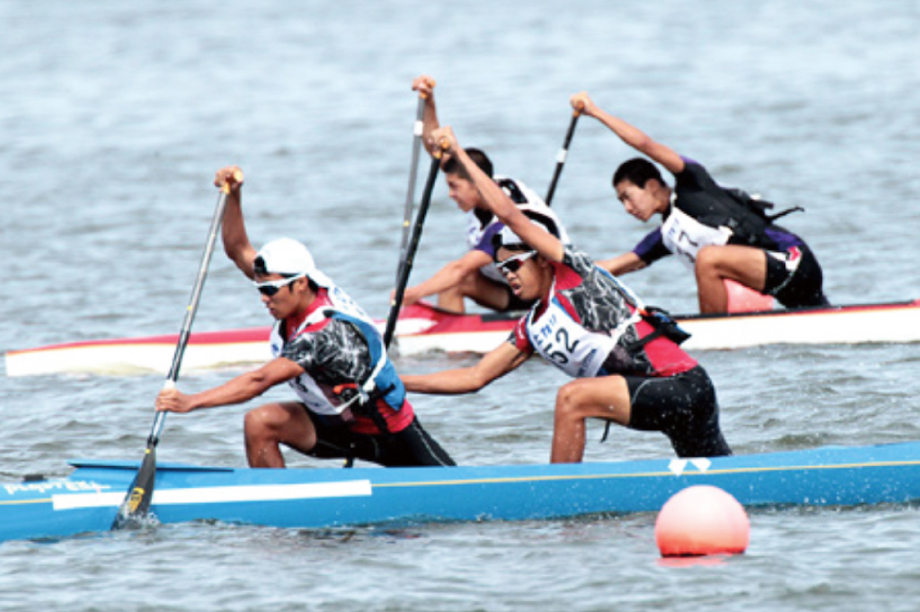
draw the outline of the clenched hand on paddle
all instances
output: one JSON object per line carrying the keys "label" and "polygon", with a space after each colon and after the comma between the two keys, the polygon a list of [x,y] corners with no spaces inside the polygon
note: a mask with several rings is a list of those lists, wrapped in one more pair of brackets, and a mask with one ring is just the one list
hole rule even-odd
{"label": "clenched hand on paddle", "polygon": [[[227,199],[231,189],[243,183],[243,173],[237,169],[218,185],[220,192],[212,219],[205,249],[202,256],[196,281],[191,294],[170,369],[164,384],[164,389],[171,389],[175,387],[185,349],[188,343],[192,324],[197,310],[217,236],[223,217]],[[152,499],[155,481],[156,469],[155,451],[165,420],[166,412],[157,412],[151,431],[148,437],[144,458],[113,523],[113,530],[135,525],[147,515]]]}

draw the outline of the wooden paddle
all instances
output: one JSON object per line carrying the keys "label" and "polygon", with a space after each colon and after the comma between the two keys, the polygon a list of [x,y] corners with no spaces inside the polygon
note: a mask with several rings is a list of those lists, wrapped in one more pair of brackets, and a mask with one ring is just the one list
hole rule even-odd
{"label": "wooden paddle", "polygon": [[[113,523],[112,529],[120,529],[138,524],[147,514],[150,507],[154,489],[156,470],[155,450],[165,421],[166,412],[157,412],[151,431],[148,437],[144,458]],[[195,316],[219,229],[223,218],[229,186],[225,184],[221,189],[212,220],[205,250],[200,263],[198,274],[191,296],[168,375],[163,388],[170,389],[175,387],[185,349],[188,343],[191,327]],[[237,171],[234,177],[239,183],[243,180],[242,172]]]}
{"label": "wooden paddle", "polygon": [[[415,187],[417,182],[417,172],[424,128],[424,115],[427,96],[424,92],[419,92],[416,117],[413,132],[414,132],[409,182],[405,204],[403,229],[400,252],[400,262],[404,259],[409,239],[414,202]],[[429,85],[433,88],[435,84],[433,80],[429,80]],[[397,274],[397,283],[399,272],[399,268]]]}
{"label": "wooden paddle", "polygon": [[422,232],[424,222],[427,214],[440,165],[441,151],[435,150],[432,159],[422,197],[411,236],[406,248],[402,254],[397,272],[397,284],[387,321],[384,336],[385,347],[389,347],[394,333],[396,324],[416,252]]}
{"label": "wooden paddle", "polygon": [[550,205],[560,176],[564,166],[568,152],[569,147],[573,136],[578,119],[581,113],[581,108],[574,110],[562,147],[557,155],[557,164],[545,200],[546,205]]}

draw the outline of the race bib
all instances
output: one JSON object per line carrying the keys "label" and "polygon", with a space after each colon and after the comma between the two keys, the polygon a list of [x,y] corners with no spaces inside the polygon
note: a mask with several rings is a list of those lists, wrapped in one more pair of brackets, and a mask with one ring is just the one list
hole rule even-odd
{"label": "race bib", "polygon": [[670,215],[661,228],[661,234],[665,247],[677,256],[689,268],[693,269],[699,249],[704,246],[711,245],[721,246],[726,244],[732,235],[731,230],[725,227],[714,228],[701,223],[674,206]]}

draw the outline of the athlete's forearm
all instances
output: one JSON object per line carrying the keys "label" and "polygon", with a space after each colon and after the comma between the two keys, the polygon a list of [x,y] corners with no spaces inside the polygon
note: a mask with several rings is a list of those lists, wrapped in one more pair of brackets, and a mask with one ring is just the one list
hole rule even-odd
{"label": "athlete's forearm", "polygon": [[425,100],[424,105],[423,126],[422,141],[429,154],[433,154],[436,144],[431,141],[431,133],[440,126],[437,113],[433,90]]}
{"label": "athlete's forearm", "polygon": [[616,134],[624,143],[642,153],[663,166],[669,171],[676,174],[684,170],[684,162],[680,155],[666,145],[657,142],[640,129],[615,116],[597,107],[593,115]]}
{"label": "athlete's forearm", "polygon": [[[469,175],[482,200],[484,206],[503,222],[507,226],[514,231],[526,241],[522,232],[522,226],[530,225],[530,221],[520,210],[506,193],[499,187],[497,183],[475,164],[463,148],[458,148],[455,152],[458,156],[458,160]],[[530,244],[531,248],[537,248],[537,245]]]}
{"label": "athlete's forearm", "polygon": [[496,379],[515,369],[530,356],[520,351],[509,342],[505,342],[488,353],[475,366],[423,375],[406,375],[401,378],[408,391],[429,394],[442,394],[446,395],[468,393],[480,390]]}
{"label": "athlete's forearm", "polygon": [[428,394],[452,395],[469,393],[481,389],[485,384],[477,379],[473,368],[464,368],[423,375],[404,375],[400,377],[407,391]]}
{"label": "athlete's forearm", "polygon": [[458,285],[462,279],[463,273],[456,264],[456,262],[451,262],[443,267],[430,278],[409,289],[412,295],[416,300],[435,295],[452,288]]}
{"label": "athlete's forearm", "polygon": [[252,262],[255,257],[255,251],[248,238],[241,208],[241,190],[238,188],[230,191],[228,195],[222,225],[222,240],[226,254],[248,278],[253,278]]}
{"label": "athlete's forearm", "polygon": [[217,387],[198,393],[189,395],[190,409],[210,408],[243,403],[261,395],[271,387],[266,376],[259,369],[237,377]]}
{"label": "athlete's forearm", "polygon": [[304,373],[303,368],[295,362],[284,357],[276,357],[260,368],[239,376],[215,388],[190,396],[192,405],[191,409],[206,408],[243,403],[257,397],[274,386],[293,379]]}
{"label": "athlete's forearm", "polygon": [[654,142],[650,137],[638,128],[615,116],[597,107],[594,116],[618,136],[624,143],[641,152],[648,153],[648,150]]}
{"label": "athlete's forearm", "polygon": [[648,264],[640,258],[634,252],[629,252],[616,257],[605,260],[598,261],[597,265],[602,268],[615,275],[622,275],[645,268]]}

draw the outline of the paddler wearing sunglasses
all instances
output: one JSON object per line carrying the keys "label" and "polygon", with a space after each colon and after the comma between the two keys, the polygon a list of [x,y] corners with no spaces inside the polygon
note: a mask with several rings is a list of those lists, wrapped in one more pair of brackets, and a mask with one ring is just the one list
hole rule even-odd
{"label": "paddler wearing sunglasses", "polygon": [[432,394],[457,394],[475,392],[517,367],[536,352],[575,379],[561,387],[556,395],[551,463],[580,462],[584,456],[586,419],[595,418],[639,430],[664,432],[679,457],[725,456],[732,453],[722,434],[714,386],[704,368],[678,346],[682,332],[664,314],[645,307],[633,293],[608,272],[595,265],[591,257],[558,240],[551,224],[537,212],[522,210],[475,165],[457,141],[450,127],[442,127],[431,134],[468,172],[484,203],[506,226],[496,238],[496,263],[518,297],[536,301],[530,311],[520,319],[508,340],[470,367],[422,375],[403,375],[407,391]]}
{"label": "paddler wearing sunglasses", "polygon": [[421,426],[383,344],[383,340],[375,324],[363,309],[316,267],[310,251],[298,241],[288,238],[275,239],[256,251],[248,239],[241,208],[241,186],[236,167],[226,167],[217,172],[214,185],[229,188],[222,231],[223,245],[228,256],[254,284],[266,308],[276,321],[270,340],[273,359],[263,366],[209,390],[187,395],[174,389],[162,391],[155,402],[157,410],[183,413],[199,409],[247,402],[275,386],[287,382],[298,397],[293,401],[267,403],[248,412],[243,425],[248,463],[252,467],[285,467],[281,444],[313,457],[355,459],[391,466],[455,465],[451,458]]}

